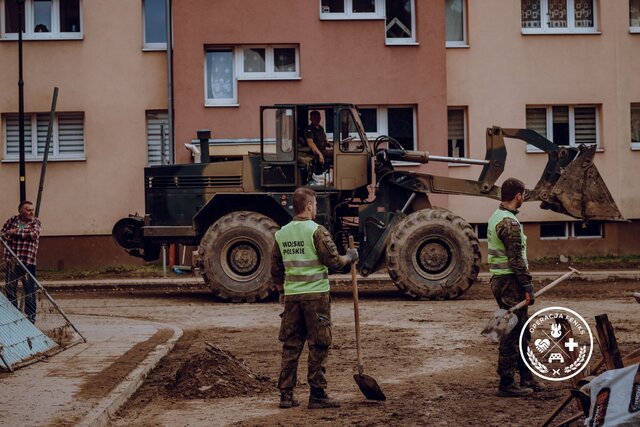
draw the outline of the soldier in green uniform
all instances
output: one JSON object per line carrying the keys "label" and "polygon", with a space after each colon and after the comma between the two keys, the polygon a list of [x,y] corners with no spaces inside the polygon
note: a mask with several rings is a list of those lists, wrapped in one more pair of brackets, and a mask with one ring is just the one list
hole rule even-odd
{"label": "soldier in green uniform", "polygon": [[278,385],[281,395],[280,408],[290,408],[299,404],[292,394],[297,381],[297,370],[298,360],[306,341],[308,341],[308,382],[310,387],[309,408],[324,408],[339,407],[338,403],[326,394],[325,364],[332,337],[328,270],[340,270],[346,265],[358,259],[358,252],[354,249],[349,249],[346,255],[340,255],[328,231],[313,221],[316,215],[316,199],[314,191],[306,187],[300,187],[294,192],[293,199],[295,218],[275,234],[276,241],[272,255],[272,274],[273,280],[284,299],[284,307],[279,335],[279,339],[283,344],[281,369]]}
{"label": "soldier in green uniform", "polygon": [[[516,216],[525,198],[525,187],[523,182],[514,178],[507,178],[501,188],[501,204],[489,219],[487,235],[488,239],[488,262],[492,276],[490,282],[493,294],[500,308],[507,309],[526,299],[529,304],[513,313],[519,318],[516,327],[508,334],[502,337],[499,346],[498,372],[500,379],[498,395],[508,397],[526,396],[535,391],[542,391],[542,387],[534,380],[532,374],[523,362],[518,345],[521,330],[528,317],[528,305],[534,304],[534,291],[531,276],[528,269],[526,246],[526,236],[521,225]],[[526,331],[522,345],[527,346],[531,335]],[[520,387],[515,383],[514,378],[516,369],[520,375]]]}
{"label": "soldier in green uniform", "polygon": [[307,171],[309,178],[313,172],[312,167],[314,160],[317,169],[326,170],[331,160],[325,157],[327,148],[331,148],[324,129],[320,124],[321,118],[320,111],[314,110],[309,114],[310,124],[304,130],[304,143],[299,148],[299,162],[303,168]]}

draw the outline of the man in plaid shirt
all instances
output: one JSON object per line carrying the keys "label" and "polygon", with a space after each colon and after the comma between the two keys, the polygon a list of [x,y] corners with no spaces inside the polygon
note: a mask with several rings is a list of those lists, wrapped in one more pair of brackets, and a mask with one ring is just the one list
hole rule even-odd
{"label": "man in plaid shirt", "polygon": [[[13,252],[31,274],[22,278],[23,290],[25,297],[25,313],[31,322],[35,324],[36,316],[36,286],[33,279],[36,275],[36,260],[41,230],[41,221],[35,217],[35,212],[32,202],[24,201],[19,204],[19,214],[12,217],[2,226],[1,235]],[[18,307],[17,292],[18,279],[26,273],[20,266],[13,263],[9,252],[5,249],[4,259],[7,265],[6,284],[7,298],[12,302],[14,306]]]}

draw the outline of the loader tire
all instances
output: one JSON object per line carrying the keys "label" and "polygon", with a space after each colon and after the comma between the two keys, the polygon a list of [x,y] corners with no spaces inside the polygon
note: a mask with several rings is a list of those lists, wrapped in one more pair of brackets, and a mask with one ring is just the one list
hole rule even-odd
{"label": "loader tire", "polygon": [[386,253],[387,267],[391,278],[398,288],[406,294],[414,298],[438,300],[453,299],[463,294],[475,281],[480,270],[481,256],[478,238],[470,225],[462,218],[442,208],[432,208],[414,212],[397,224],[391,234]]}
{"label": "loader tire", "polygon": [[255,302],[266,298],[275,288],[271,279],[271,253],[274,242],[274,234],[280,226],[266,215],[248,211],[238,211],[225,215],[209,227],[202,239],[198,251],[202,273],[205,282],[217,297],[232,302]]}

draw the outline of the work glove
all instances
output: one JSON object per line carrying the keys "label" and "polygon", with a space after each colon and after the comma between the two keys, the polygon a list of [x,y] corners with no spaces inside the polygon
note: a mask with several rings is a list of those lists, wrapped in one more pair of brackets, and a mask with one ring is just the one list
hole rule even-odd
{"label": "work glove", "polygon": [[347,248],[346,254],[348,258],[351,263],[356,261],[359,259],[359,255],[357,249],[353,248],[349,248],[348,250]]}
{"label": "work glove", "polygon": [[534,292],[533,285],[532,283],[527,284],[529,285],[524,286],[525,296],[525,300],[527,301],[527,305],[530,306],[534,305],[535,301],[535,296]]}

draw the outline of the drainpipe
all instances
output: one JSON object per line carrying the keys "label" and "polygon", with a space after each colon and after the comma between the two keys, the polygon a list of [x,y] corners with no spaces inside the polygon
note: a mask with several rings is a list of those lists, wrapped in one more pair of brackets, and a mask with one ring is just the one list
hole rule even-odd
{"label": "drainpipe", "polygon": [[165,3],[166,10],[167,62],[167,79],[168,101],[168,134],[170,153],[170,163],[175,164],[176,155],[174,137],[174,112],[173,89],[173,63],[172,50],[173,46],[172,41],[172,14],[171,16],[172,7],[171,0],[166,0]]}

